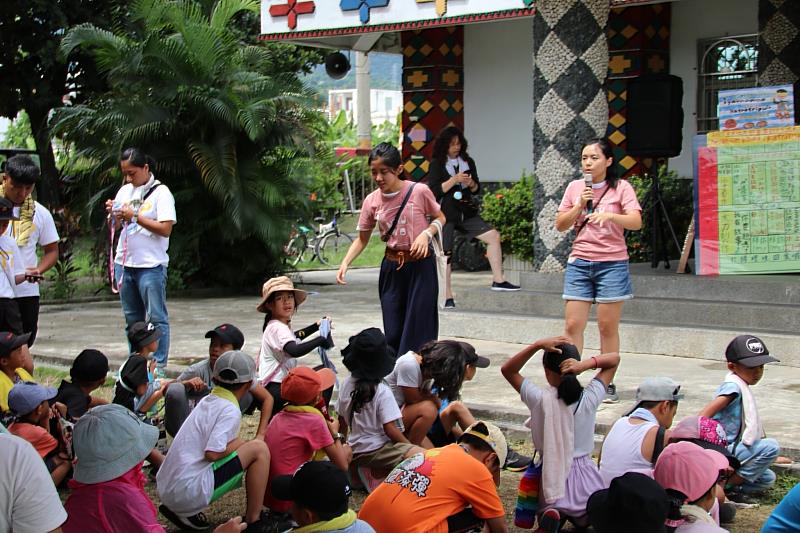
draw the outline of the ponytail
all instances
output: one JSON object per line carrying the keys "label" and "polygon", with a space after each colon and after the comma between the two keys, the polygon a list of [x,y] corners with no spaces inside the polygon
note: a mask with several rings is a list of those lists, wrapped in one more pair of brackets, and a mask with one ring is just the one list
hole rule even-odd
{"label": "ponytail", "polygon": [[568,359],[574,359],[580,361],[581,357],[576,346],[569,344],[563,344],[556,346],[562,352],[548,351],[544,352],[543,363],[546,368],[561,375],[561,382],[557,388],[558,392],[558,398],[562,400],[567,405],[572,405],[580,399],[583,391],[583,387],[575,375],[571,374],[562,374],[560,368],[561,363]]}

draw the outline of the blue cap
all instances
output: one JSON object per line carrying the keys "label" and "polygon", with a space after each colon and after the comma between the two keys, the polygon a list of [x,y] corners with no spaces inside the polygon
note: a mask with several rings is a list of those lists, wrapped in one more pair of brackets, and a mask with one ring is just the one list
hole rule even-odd
{"label": "blue cap", "polygon": [[30,413],[40,405],[44,401],[49,401],[55,398],[58,391],[54,388],[42,386],[33,382],[18,382],[10,391],[8,397],[8,402],[9,408],[17,416],[24,416]]}

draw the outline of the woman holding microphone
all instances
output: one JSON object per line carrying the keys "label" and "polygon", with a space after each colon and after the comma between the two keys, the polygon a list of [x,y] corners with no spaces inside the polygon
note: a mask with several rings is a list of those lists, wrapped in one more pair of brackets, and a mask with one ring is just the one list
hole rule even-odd
{"label": "woman holding microphone", "polygon": [[[641,210],[634,189],[627,181],[619,180],[612,168],[613,159],[610,145],[603,139],[595,139],[586,143],[582,150],[581,165],[585,178],[572,181],[567,187],[558,210],[555,227],[562,232],[574,227],[575,236],[566,269],[562,299],[566,300],[565,311],[565,335],[570,338],[581,353],[583,352],[583,336],[592,303],[596,303],[601,353],[618,353],[620,348],[619,325],[624,301],[634,298],[628,264],[628,253],[623,230],[638,230],[642,227]],[[606,402],[619,401],[613,382],[608,388]]]}

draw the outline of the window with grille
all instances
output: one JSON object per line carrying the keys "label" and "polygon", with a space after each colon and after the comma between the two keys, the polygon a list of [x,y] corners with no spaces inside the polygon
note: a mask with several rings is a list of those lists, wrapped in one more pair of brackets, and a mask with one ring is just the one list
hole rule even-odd
{"label": "window with grille", "polygon": [[758,34],[738,36],[705,39],[698,42],[698,53],[699,63],[698,67],[697,112],[697,133],[703,133],[718,130],[718,91],[758,86],[757,68],[758,44]]}

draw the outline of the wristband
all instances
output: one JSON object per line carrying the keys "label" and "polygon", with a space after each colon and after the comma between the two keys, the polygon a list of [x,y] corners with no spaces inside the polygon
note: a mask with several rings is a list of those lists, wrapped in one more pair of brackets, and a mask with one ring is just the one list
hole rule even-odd
{"label": "wristband", "polygon": [[591,359],[593,360],[594,364],[594,369],[597,369],[598,367],[598,362],[596,357],[594,356],[592,356]]}
{"label": "wristband", "polygon": [[428,236],[429,240],[432,240],[434,236],[432,232],[428,229],[426,229],[422,232]]}

